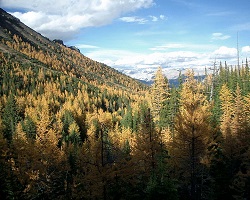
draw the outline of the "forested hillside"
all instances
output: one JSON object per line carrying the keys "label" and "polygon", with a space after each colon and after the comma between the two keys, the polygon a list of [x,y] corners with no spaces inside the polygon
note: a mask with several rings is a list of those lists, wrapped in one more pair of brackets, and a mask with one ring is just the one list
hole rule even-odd
{"label": "forested hillside", "polygon": [[196,79],[192,70],[180,77],[178,87],[170,87],[167,79],[163,74],[160,66],[156,72],[153,85],[148,87],[130,78],[103,64],[93,61],[76,51],[47,39],[27,27],[15,18],[0,9],[0,139],[0,199],[219,199],[250,199],[250,81],[250,73],[247,59],[241,66],[229,66],[225,63],[214,67],[214,74],[207,74],[204,80]]}

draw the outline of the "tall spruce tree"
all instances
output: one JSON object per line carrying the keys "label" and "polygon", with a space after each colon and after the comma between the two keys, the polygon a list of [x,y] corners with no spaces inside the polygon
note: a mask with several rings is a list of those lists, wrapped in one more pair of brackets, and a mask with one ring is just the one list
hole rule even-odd
{"label": "tall spruce tree", "polygon": [[11,94],[8,98],[5,106],[3,110],[2,119],[2,121],[4,128],[3,132],[6,139],[11,140],[13,135],[14,135],[16,128],[16,126],[19,120],[18,111],[17,104],[16,106],[16,101],[14,95]]}

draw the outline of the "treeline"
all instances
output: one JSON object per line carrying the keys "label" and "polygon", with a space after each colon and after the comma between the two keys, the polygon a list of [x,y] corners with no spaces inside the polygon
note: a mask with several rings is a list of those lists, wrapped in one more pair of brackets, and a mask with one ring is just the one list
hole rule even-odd
{"label": "treeline", "polygon": [[214,68],[214,73],[208,74],[204,80],[196,80],[192,71],[187,72],[185,80],[180,80],[180,86],[170,88],[168,81],[164,76],[160,67],[156,72],[154,83],[147,92],[144,87],[127,80],[126,84],[119,79],[117,85],[113,85],[103,77],[100,84],[95,81],[88,81],[70,69],[53,67],[53,60],[50,65],[44,61],[44,68],[31,63],[15,61],[15,56],[1,53],[0,58],[0,190],[0,199],[250,199],[250,181],[250,114],[250,89],[248,61],[240,67],[230,67],[225,64]]}

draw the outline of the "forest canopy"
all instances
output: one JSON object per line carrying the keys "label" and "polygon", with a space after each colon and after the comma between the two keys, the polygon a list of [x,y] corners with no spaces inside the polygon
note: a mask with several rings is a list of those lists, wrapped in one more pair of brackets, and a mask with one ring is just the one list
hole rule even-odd
{"label": "forest canopy", "polygon": [[205,73],[205,78],[197,78],[192,70],[180,75],[178,86],[171,85],[160,67],[156,70],[153,84],[149,87],[101,63],[91,60],[77,51],[51,41],[32,30],[0,9],[1,14],[0,39],[0,199],[147,199],[190,199],[194,200],[205,199],[250,199],[250,77],[249,64],[247,60],[239,66],[229,66],[225,63],[214,63],[213,73]]}
{"label": "forest canopy", "polygon": [[148,199],[234,199],[249,198],[249,175],[250,171],[249,148],[250,137],[249,94],[250,87],[248,62],[239,68],[218,65],[218,73],[209,74],[202,80],[196,79],[193,71],[189,70],[177,87],[170,87],[168,80],[164,75],[160,66],[156,72],[153,85],[147,90],[142,90],[135,93],[130,93],[120,88],[113,89],[108,85],[91,85],[86,83],[79,78],[53,70],[16,62],[2,53],[1,57],[0,120],[0,141],[1,145],[0,158],[0,182],[1,188],[0,197],[4,199],[105,199],[133,199],[137,198]]}

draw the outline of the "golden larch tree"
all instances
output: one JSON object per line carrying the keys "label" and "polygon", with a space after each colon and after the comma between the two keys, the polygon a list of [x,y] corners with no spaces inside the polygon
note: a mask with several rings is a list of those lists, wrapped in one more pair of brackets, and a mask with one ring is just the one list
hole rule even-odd
{"label": "golden larch tree", "polygon": [[150,93],[152,108],[152,114],[154,118],[155,121],[159,121],[160,116],[160,112],[163,106],[164,101],[166,101],[170,94],[169,91],[169,85],[167,80],[163,73],[162,69],[163,68],[159,67],[156,72],[155,75],[154,82],[151,88],[151,95]]}
{"label": "golden larch tree", "polygon": [[220,128],[222,134],[225,139],[231,137],[231,127],[233,112],[233,96],[231,92],[228,88],[226,84],[224,84],[221,89],[220,91],[220,95],[221,107],[222,113],[220,121],[221,121]]}
{"label": "golden larch tree", "polygon": [[184,83],[180,93],[180,108],[175,120],[173,138],[170,144],[170,155],[172,158],[173,163],[172,164],[176,170],[177,176],[184,176],[186,180],[191,180],[186,183],[183,183],[185,188],[187,185],[190,189],[189,193],[191,199],[195,199],[202,194],[199,189],[203,186],[198,184],[202,176],[202,167],[201,163],[206,154],[206,148],[208,144],[211,132],[211,128],[209,123],[210,111],[210,105],[206,98],[204,94],[204,87],[202,83],[197,81],[194,77],[193,71],[188,71],[186,76],[187,76],[186,82]]}

